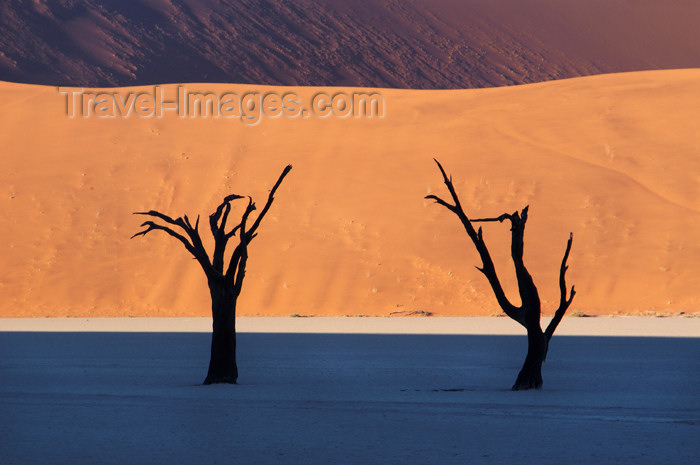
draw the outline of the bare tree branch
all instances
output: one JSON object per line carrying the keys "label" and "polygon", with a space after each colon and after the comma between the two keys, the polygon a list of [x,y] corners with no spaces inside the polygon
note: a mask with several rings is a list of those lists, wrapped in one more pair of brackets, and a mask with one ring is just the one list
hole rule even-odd
{"label": "bare tree branch", "polygon": [[474,228],[462,207],[457,194],[454,188],[451,177],[448,177],[444,169],[438,160],[434,159],[440,170],[444,182],[448,189],[455,204],[451,205],[433,194],[425,197],[427,199],[432,199],[457,215],[475,246],[482,260],[482,267],[477,267],[486,277],[490,284],[498,302],[504,313],[525,327],[524,313],[521,308],[514,306],[508,299],[497,276],[494,265],[487,247],[483,239],[483,234],[480,227],[477,233]]}
{"label": "bare tree branch", "polygon": [[220,227],[221,232],[225,234],[225,230],[228,217],[232,207],[231,203],[232,202],[228,201],[224,204],[226,205],[223,212],[221,220]]}
{"label": "bare tree branch", "polygon": [[[241,252],[234,282],[234,291],[236,295],[240,295],[242,289],[242,285],[245,274],[245,272],[248,256],[247,245],[242,247],[241,248]],[[241,241],[246,240],[245,238]]]}
{"label": "bare tree branch", "polygon": [[567,247],[561,264],[559,280],[560,288],[560,304],[548,326],[545,331],[545,335],[548,341],[550,340],[563,317],[570,306],[576,293],[573,285],[571,289],[567,300],[567,287],[565,278],[565,274],[568,269],[567,262],[572,245],[573,233],[571,233],[567,243]]}
{"label": "bare tree branch", "polygon": [[170,216],[166,215],[154,210],[151,210],[147,212],[135,212],[132,214],[138,215],[153,216],[158,218],[168,223],[173,225],[182,227],[182,224],[177,221],[172,219]]}
{"label": "bare tree branch", "polygon": [[[443,167],[438,160],[434,158],[434,160],[438,166],[439,169],[443,177],[443,180],[446,185],[451,196],[454,202],[455,202],[454,207],[455,209],[464,213],[453,185],[451,176],[448,177]],[[427,196],[430,197],[435,197],[433,196]]]}
{"label": "bare tree branch", "polygon": [[450,204],[437,196],[433,195],[429,195],[424,198],[426,199],[432,199],[436,201],[436,203],[437,203],[443,206],[451,211],[457,214],[457,210],[455,206]]}
{"label": "bare tree branch", "polygon": [[249,240],[250,240],[259,226],[262,220],[268,211],[272,204],[274,200],[274,195],[279,186],[288,173],[292,170],[292,165],[287,165],[284,169],[277,181],[273,187],[270,192],[266,203],[262,210],[253,224],[246,234],[250,235]]}
{"label": "bare tree branch", "polygon": [[223,274],[224,256],[227,243],[230,236],[225,233],[225,229],[228,216],[232,208],[231,202],[244,196],[233,194],[225,197],[215,211],[211,214],[209,219],[211,232],[215,240],[215,247],[212,259],[212,265],[219,273]]}
{"label": "bare tree branch", "polygon": [[520,213],[516,212],[509,215],[504,215],[511,221],[511,256],[514,263],[518,285],[519,294],[523,303],[522,307],[525,313],[525,319],[529,326],[537,324],[538,328],[541,314],[541,305],[539,295],[537,289],[531,276],[525,266],[523,258],[524,250],[524,231],[528,216],[529,205],[522,209]]}
{"label": "bare tree branch", "polygon": [[210,227],[213,237],[217,237],[220,231],[219,227],[218,222],[222,214],[223,210],[228,203],[224,201],[217,208],[214,213],[211,214],[209,218]]}
{"label": "bare tree branch", "polygon": [[[242,261],[245,256],[247,260],[247,248],[248,244],[252,238],[248,237],[246,230],[246,224],[250,215],[256,208],[255,204],[252,199],[252,197],[249,197],[249,202],[242,216],[241,221],[231,232],[232,236],[238,230],[240,230],[239,236],[240,240],[233,253],[229,262],[225,275],[227,280],[235,285],[237,281],[241,266],[245,267],[245,261]],[[226,240],[231,236],[227,235]],[[242,282],[242,274],[241,276],[241,284]]]}
{"label": "bare tree branch", "polygon": [[141,227],[148,226],[145,230],[139,232],[133,235],[131,238],[132,239],[139,236],[144,235],[144,236],[151,231],[156,230],[161,230],[182,242],[185,247],[190,253],[196,257],[196,252],[194,248],[186,238],[180,234],[165,226],[160,225],[152,221],[147,221],[143,223],[142,222]]}
{"label": "bare tree branch", "polygon": [[194,228],[186,215],[182,218],[173,219],[169,216],[154,210],[146,212],[135,212],[133,214],[151,216],[158,218],[167,223],[180,227],[188,236],[189,240],[180,234],[169,228],[150,221],[143,223],[142,226],[149,225],[148,229],[133,236],[144,235],[152,230],[162,230],[181,241],[186,248],[199,262],[206,274],[217,271],[213,269],[207,253],[204,247],[198,232],[199,216]]}
{"label": "bare tree branch", "polygon": [[[216,236],[220,233],[224,232],[226,225],[227,219],[232,207],[231,202],[238,199],[245,198],[242,195],[232,194],[225,197],[214,213],[210,217],[210,225],[213,235]],[[219,219],[221,219],[221,224],[219,224]]]}
{"label": "bare tree branch", "polygon": [[[240,291],[244,274],[240,267],[245,267],[248,243],[257,236],[256,230],[273,203],[275,193],[285,177],[293,167],[289,164],[284,169],[271,190],[265,206],[254,222],[250,229],[246,230],[247,222],[252,212],[258,209],[250,196],[248,204],[242,216],[240,223],[229,232],[225,231],[227,221],[232,208],[231,202],[245,197],[235,194],[226,196],[221,203],[210,217],[210,228],[215,240],[214,253],[210,261],[198,231],[199,215],[194,228],[187,216],[175,219],[158,211],[152,210],[145,212],[135,212],[135,214],[155,217],[170,225],[177,226],[185,232],[186,236],[179,233],[170,228],[163,226],[151,221],[146,222],[141,226],[149,226],[146,230],[137,233],[133,237],[144,235],[153,230],[162,230],[181,241],[186,248],[200,263],[207,274],[214,273],[220,276],[229,278],[230,282]],[[228,240],[235,235],[239,230],[240,242],[232,254],[226,273],[223,272],[225,251]]]}
{"label": "bare tree branch", "polygon": [[471,223],[478,222],[502,222],[506,219],[511,219],[512,215],[505,213],[500,216],[495,218],[470,219]]}

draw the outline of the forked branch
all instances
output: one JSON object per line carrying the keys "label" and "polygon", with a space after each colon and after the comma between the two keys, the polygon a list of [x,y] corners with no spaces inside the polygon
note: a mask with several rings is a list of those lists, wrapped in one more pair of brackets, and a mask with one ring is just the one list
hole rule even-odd
{"label": "forked branch", "polygon": [[237,289],[240,289],[240,283],[242,283],[247,257],[247,247],[252,237],[249,237],[246,231],[246,223],[251,213],[257,209],[251,197],[249,197],[249,202],[242,216],[241,221],[230,233],[232,235],[239,231],[239,243],[234,250],[231,257],[225,274],[226,278],[229,282],[234,284]]}
{"label": "forked branch", "polygon": [[147,227],[146,229],[135,234],[132,238],[146,234],[154,230],[161,230],[172,236],[179,240],[201,265],[207,274],[215,270],[213,269],[207,253],[204,247],[198,232],[199,216],[194,227],[191,224],[188,217],[186,216],[173,219],[169,216],[154,210],[145,212],[134,212],[134,214],[139,215],[151,216],[159,219],[166,223],[181,228],[187,236],[186,237],[167,226],[161,225],[153,221],[147,221],[141,224],[141,227]]}
{"label": "forked branch", "polygon": [[[257,209],[251,197],[248,197],[248,204],[241,218],[241,222],[226,233],[227,222],[232,208],[232,201],[246,197],[237,194],[227,195],[209,218],[210,228],[215,242],[214,251],[211,262],[199,234],[199,216],[193,226],[187,216],[174,219],[158,211],[137,212],[133,214],[150,216],[176,228],[160,224],[153,221],[146,221],[140,226],[147,228],[135,234],[132,238],[144,235],[154,230],[160,230],[179,240],[192,255],[198,260],[208,277],[225,277],[240,290],[247,258],[247,245],[257,236],[256,231],[265,215],[270,208],[274,200],[274,194],[293,166],[287,165],[271,190],[264,208],[249,229],[245,228],[252,212]],[[238,233],[241,239],[233,252],[225,273],[224,272],[224,257],[228,240]],[[176,231],[177,227],[181,229],[183,233]]]}
{"label": "forked branch", "polygon": [[[483,233],[480,227],[477,233],[462,207],[457,194],[454,188],[451,177],[448,176],[439,161],[434,159],[443,177],[443,180],[452,198],[454,204],[449,203],[435,195],[429,195],[424,198],[428,199],[432,199],[457,215],[464,227],[468,235],[474,244],[482,260],[482,267],[477,267],[486,277],[490,284],[498,302],[504,313],[525,327],[525,315],[521,308],[514,306],[507,298],[496,273],[495,267],[491,258],[487,247],[483,239]],[[507,215],[502,219],[507,219]],[[496,221],[499,219],[492,219]]]}
{"label": "forked branch", "polygon": [[[141,235],[145,235],[151,231],[156,230],[160,230],[164,231],[181,242],[182,242],[188,251],[194,255],[196,254],[194,248],[187,238],[169,228],[165,226],[160,225],[152,221],[147,221],[143,223],[142,222],[141,227],[147,227],[146,229],[135,234],[130,238],[132,239]],[[133,213],[136,214],[144,214],[142,213]]]}

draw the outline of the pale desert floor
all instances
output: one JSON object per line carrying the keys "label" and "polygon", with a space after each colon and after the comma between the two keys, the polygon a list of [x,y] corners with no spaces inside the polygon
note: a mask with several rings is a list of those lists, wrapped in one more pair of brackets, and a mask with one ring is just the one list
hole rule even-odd
{"label": "pale desert floor", "polygon": [[525,354],[525,336],[509,335],[516,324],[503,318],[470,319],[406,318],[378,319],[281,318],[239,320],[239,386],[201,386],[208,360],[209,336],[207,319],[151,320],[147,319],[103,320],[0,320],[0,464],[160,464],[230,463],[351,464],[578,463],[691,464],[700,458],[700,404],[696,390],[700,380],[700,320],[687,318],[566,318],[554,339],[544,369],[545,389],[534,392],[509,391]]}

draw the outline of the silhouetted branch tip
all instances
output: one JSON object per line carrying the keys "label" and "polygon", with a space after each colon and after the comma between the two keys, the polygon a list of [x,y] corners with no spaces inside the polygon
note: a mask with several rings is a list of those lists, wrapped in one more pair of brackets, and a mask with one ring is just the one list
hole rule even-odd
{"label": "silhouetted branch tip", "polygon": [[231,195],[226,196],[223,200],[222,204],[231,202],[231,201],[243,198],[245,197],[240,195],[235,194],[231,194]]}
{"label": "silhouetted branch tip", "polygon": [[429,195],[424,198],[426,199],[430,199],[435,201],[435,202],[456,213],[456,206],[453,205],[434,195]]}
{"label": "silhouetted branch tip", "polygon": [[502,222],[507,219],[512,219],[512,215],[510,214],[504,213],[498,217],[492,218],[486,218],[470,219],[471,222]]}

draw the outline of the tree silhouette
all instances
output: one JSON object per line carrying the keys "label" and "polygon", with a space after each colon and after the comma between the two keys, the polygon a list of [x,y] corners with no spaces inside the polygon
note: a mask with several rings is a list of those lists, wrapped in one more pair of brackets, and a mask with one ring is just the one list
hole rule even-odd
{"label": "tree silhouette", "polygon": [[[539,389],[543,385],[541,367],[546,357],[550,341],[557,327],[570,305],[575,295],[574,287],[572,285],[568,298],[565,274],[568,267],[566,264],[572,245],[573,234],[570,235],[560,269],[559,282],[561,295],[559,306],[545,331],[540,326],[541,304],[537,289],[523,261],[524,231],[528,213],[528,207],[523,208],[521,212],[507,213],[494,218],[469,219],[463,210],[451,180],[446,174],[441,164],[435,159],[454,203],[453,205],[434,195],[427,195],[425,199],[432,199],[457,215],[475,246],[482,260],[482,267],[477,267],[487,278],[498,302],[505,314],[526,328],[528,339],[528,352],[523,366],[512,388],[514,390]],[[514,264],[521,302],[521,306],[517,307],[508,300],[497,276],[493,262],[483,238],[482,228],[475,230],[472,223],[479,222],[502,222],[509,219],[511,226],[511,256]]]}
{"label": "tree silhouette", "polygon": [[[199,215],[193,227],[187,215],[174,219],[157,211],[137,212],[133,214],[150,216],[158,219],[170,226],[166,226],[150,220],[142,224],[146,229],[135,234],[132,238],[143,235],[155,230],[161,230],[180,241],[200,264],[206,276],[211,295],[213,326],[209,369],[204,384],[223,383],[236,384],[238,376],[236,360],[236,331],[235,326],[236,304],[242,288],[248,256],[248,245],[257,235],[257,229],[274,201],[274,195],[279,186],[292,167],[287,165],[270,192],[265,206],[249,228],[250,214],[257,209],[252,198],[248,196],[248,203],[238,224],[226,233],[226,225],[234,200],[245,198],[235,194],[225,197],[214,213],[209,216],[210,227],[215,243],[214,250],[211,260],[204,247],[198,230]],[[237,234],[239,240],[226,266],[225,259],[227,242]],[[183,232],[177,232],[172,226],[179,228]]]}

